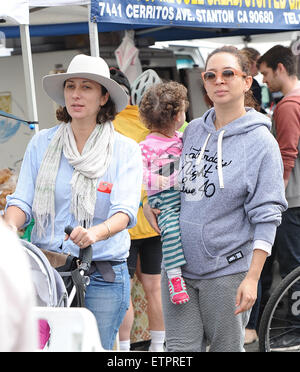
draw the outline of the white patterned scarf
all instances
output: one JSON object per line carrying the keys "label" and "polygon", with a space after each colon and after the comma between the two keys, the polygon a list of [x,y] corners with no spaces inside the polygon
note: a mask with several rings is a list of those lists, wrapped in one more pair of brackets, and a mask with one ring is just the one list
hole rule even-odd
{"label": "white patterned scarf", "polygon": [[54,234],[55,206],[55,185],[62,152],[74,170],[71,181],[71,203],[70,208],[76,219],[81,226],[85,225],[88,229],[91,226],[94,214],[97,192],[97,181],[106,171],[111,161],[114,143],[114,128],[112,122],[107,122],[104,124],[97,124],[94,130],[89,137],[81,154],[78,151],[72,129],[70,123],[66,124],[62,123],[56,132],[47,149],[40,167],[36,181],[35,192],[32,210],[36,216],[35,227],[37,233],[39,237],[43,236],[50,221],[52,228],[52,238]]}

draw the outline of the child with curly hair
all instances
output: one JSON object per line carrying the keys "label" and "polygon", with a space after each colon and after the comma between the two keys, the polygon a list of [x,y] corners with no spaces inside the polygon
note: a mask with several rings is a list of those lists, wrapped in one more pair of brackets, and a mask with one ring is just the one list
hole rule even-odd
{"label": "child with curly hair", "polygon": [[161,231],[161,235],[164,266],[168,275],[170,296],[171,302],[176,305],[188,302],[189,298],[181,271],[181,266],[186,263],[181,242],[179,221],[180,205],[180,192],[177,186],[177,179],[180,157],[182,150],[182,136],[177,130],[185,123],[185,114],[188,107],[187,89],[183,85],[176,82],[171,81],[153,85],[145,94],[142,99],[139,108],[141,120],[151,132],[140,144],[142,153],[144,173],[144,183],[147,190],[149,204],[153,208],[159,209],[158,224]]}

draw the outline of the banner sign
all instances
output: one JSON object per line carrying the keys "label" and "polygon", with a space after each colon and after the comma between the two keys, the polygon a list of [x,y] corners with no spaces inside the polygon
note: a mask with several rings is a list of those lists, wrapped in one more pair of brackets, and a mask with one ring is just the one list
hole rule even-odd
{"label": "banner sign", "polygon": [[150,27],[157,26],[176,26],[195,27],[267,29],[292,29],[299,30],[300,26],[300,0],[102,0],[91,0],[91,18],[92,22],[98,22],[119,23],[135,25],[145,25]]}

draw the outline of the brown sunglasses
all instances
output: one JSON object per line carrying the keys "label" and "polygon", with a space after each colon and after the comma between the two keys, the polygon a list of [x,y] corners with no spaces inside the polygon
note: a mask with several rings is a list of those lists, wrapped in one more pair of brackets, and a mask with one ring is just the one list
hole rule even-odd
{"label": "brown sunglasses", "polygon": [[222,80],[226,81],[230,81],[233,80],[235,76],[247,77],[247,74],[241,71],[237,70],[233,68],[228,68],[221,71],[216,72],[214,71],[206,71],[201,73],[202,78],[204,82],[214,83],[217,79],[219,76]]}

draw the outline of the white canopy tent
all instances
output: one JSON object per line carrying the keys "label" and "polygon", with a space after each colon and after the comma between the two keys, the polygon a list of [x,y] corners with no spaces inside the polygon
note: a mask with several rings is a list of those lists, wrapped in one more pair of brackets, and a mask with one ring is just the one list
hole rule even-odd
{"label": "white canopy tent", "polygon": [[28,0],[29,2],[30,7],[40,7],[57,6],[76,5],[85,5],[89,3],[89,0]]}
{"label": "white canopy tent", "polygon": [[[37,9],[41,10],[41,7],[52,8],[50,7],[83,6],[78,14],[80,19],[83,11],[85,14],[85,21],[88,21],[89,25],[90,45],[91,55],[95,56],[99,56],[99,45],[97,23],[90,22],[90,0],[10,0],[5,2],[0,2],[0,19],[5,19],[7,26],[19,24],[23,63],[28,111],[28,120],[34,122],[38,122],[37,106],[34,79],[32,57],[29,28],[30,20],[30,12],[31,10],[34,18],[34,10]],[[65,11],[60,13],[65,22],[68,15]],[[42,12],[38,12],[41,24],[44,23]],[[38,133],[39,127],[36,123],[35,130]],[[38,19],[35,16],[35,24],[39,23]],[[49,17],[49,13],[48,11],[44,17]],[[57,22],[57,12],[55,15]]]}
{"label": "white canopy tent", "polygon": [[[38,121],[34,80],[33,73],[33,69],[31,49],[29,30],[29,0],[9,0],[11,1],[0,4],[0,18],[4,18],[8,23],[19,24],[22,49],[23,62],[24,70],[26,91],[29,120],[36,122]],[[38,126],[36,123],[35,127],[35,131],[38,132]]]}
{"label": "white canopy tent", "polygon": [[0,17],[5,19],[13,23],[14,24],[28,24],[29,22],[29,0],[11,0],[9,1],[0,3]]}
{"label": "white canopy tent", "polygon": [[[90,15],[91,11],[90,6],[91,0],[29,0],[29,7],[32,11],[35,8],[44,7],[48,8],[59,7],[66,7],[70,8],[72,6],[74,10],[76,5],[77,7],[77,16],[80,20],[80,18],[84,17],[84,21],[88,21],[89,25],[90,47],[92,57],[93,56],[99,56],[99,44],[97,23],[90,22]],[[67,9],[61,8],[64,11],[60,12],[62,18],[62,22],[66,22],[66,16],[68,17],[69,13],[68,13]],[[42,12],[39,12],[40,23],[44,23],[43,16]],[[49,17],[51,14],[48,9],[47,13],[45,13],[45,17],[47,17],[47,22],[49,22]],[[55,23],[59,23],[61,21],[56,17],[58,16],[57,12],[54,14],[55,18]],[[72,14],[73,22],[76,22],[76,18],[74,18],[74,14]],[[33,23],[37,24],[39,23],[36,18]],[[81,9],[78,8],[80,5]]]}

